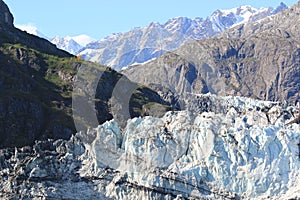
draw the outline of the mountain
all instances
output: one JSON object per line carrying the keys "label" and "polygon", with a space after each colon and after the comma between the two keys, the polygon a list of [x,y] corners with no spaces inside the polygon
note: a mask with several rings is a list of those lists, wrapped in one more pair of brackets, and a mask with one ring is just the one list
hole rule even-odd
{"label": "mountain", "polygon": [[76,131],[85,130],[90,127],[94,127],[108,120],[114,118],[121,124],[125,122],[130,118],[145,115],[144,108],[151,108],[151,104],[159,108],[152,114],[158,116],[170,109],[170,103],[166,102],[154,91],[148,88],[129,81],[126,77],[107,67],[84,61],[60,49],[45,39],[29,34],[14,27],[13,17],[5,3],[0,0],[0,89],[1,93],[0,100],[0,148],[9,147],[18,147],[28,145],[33,145],[36,140],[56,139],[60,138],[67,139]]}
{"label": "mountain", "polygon": [[165,54],[155,60],[142,65],[137,65],[121,71],[133,81],[139,82],[148,85],[159,85],[166,88],[177,94],[182,94],[187,92],[200,93],[211,93],[221,95],[235,95],[251,97],[266,100],[288,102],[293,104],[299,100],[300,94],[300,74],[299,45],[300,29],[298,21],[300,20],[299,13],[300,8],[299,3],[294,6],[281,12],[276,15],[270,16],[254,22],[238,25],[210,39],[194,41],[185,44],[176,50]]}
{"label": "mountain", "polygon": [[[252,84],[257,84],[262,87],[260,80],[267,86],[271,83],[276,85],[268,94],[280,95],[276,87],[284,90],[282,95],[288,94],[294,97],[294,92],[299,92],[299,30],[300,3],[274,16],[252,23],[242,24],[211,39],[192,42],[145,65],[128,68],[146,80],[150,78],[148,69],[156,73],[152,79],[161,82],[149,84],[155,91],[144,85],[130,81],[127,77],[108,67],[85,61],[62,50],[46,40],[15,28],[13,22],[13,17],[5,3],[0,0],[0,195],[0,199],[265,199],[300,199],[300,123],[300,109],[282,102],[263,101],[245,97],[231,96],[222,97],[211,94],[192,94],[193,90],[201,88],[203,92],[217,91],[223,85],[228,92],[261,91]],[[176,91],[184,93],[184,99],[177,98]],[[271,82],[275,73],[277,78],[275,82]]]}
{"label": "mountain", "polygon": [[30,199],[34,198],[49,199],[165,199],[300,199],[299,155],[300,125],[295,123],[287,125],[300,111],[294,107],[286,107],[274,102],[267,102],[238,97],[220,97],[213,95],[190,95],[186,98],[187,110],[176,112],[168,112],[162,118],[147,117],[130,119],[122,130],[113,119],[87,132],[78,133],[69,140],[63,140],[38,142],[32,147],[0,150],[0,197],[4,199]]}
{"label": "mountain", "polygon": [[50,40],[50,42],[51,42],[57,46],[57,48],[64,50],[74,55],[77,55],[83,47],[92,42],[96,40],[86,35],[77,35],[79,36],[69,37],[71,36],[62,37],[58,37],[58,36]]}
{"label": "mountain", "polygon": [[51,38],[51,42],[57,46],[57,48],[62,49],[74,55],[76,55],[78,51],[84,47],[82,46],[75,41],[72,37],[66,37],[62,38],[60,37],[56,37],[52,39]]}
{"label": "mountain", "polygon": [[267,16],[273,15],[286,8],[286,6],[282,3],[276,8],[266,8],[256,9],[249,6],[241,6],[241,7],[229,10],[217,10],[209,17],[205,19],[199,18],[191,19],[184,17],[179,17],[168,20],[165,24],[151,23],[150,26],[137,28],[125,33],[114,34],[98,41],[89,44],[80,51],[79,53],[84,59],[110,66],[117,70],[121,69],[124,67],[132,65],[136,63],[143,63],[159,56],[168,51],[173,50],[185,43],[197,39],[202,39],[211,37],[221,32],[238,24],[257,20]]}

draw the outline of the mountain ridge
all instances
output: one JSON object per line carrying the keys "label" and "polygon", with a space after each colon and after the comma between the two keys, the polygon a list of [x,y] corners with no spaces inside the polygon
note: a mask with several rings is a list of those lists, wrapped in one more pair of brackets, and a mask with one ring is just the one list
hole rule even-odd
{"label": "mountain ridge", "polygon": [[[193,41],[185,44],[172,52],[163,55],[157,59],[142,65],[133,66],[121,71],[132,80],[148,85],[151,84],[159,84],[170,89],[177,94],[187,91],[187,92],[194,91],[195,93],[208,92],[221,95],[233,95],[246,96],[265,100],[280,101],[284,102],[288,101],[291,103],[299,101],[299,70],[299,29],[297,21],[299,21],[298,11],[299,7],[299,3],[275,15],[254,22],[238,25],[214,37],[209,39]],[[178,57],[185,61],[186,65],[178,61]],[[155,75],[151,74],[155,71]]]}
{"label": "mountain ridge", "polygon": [[119,70],[124,67],[132,65],[134,63],[142,63],[151,59],[156,58],[166,52],[177,48],[186,42],[193,40],[207,38],[219,33],[226,29],[231,27],[237,23],[239,23],[256,20],[266,16],[274,14],[286,8],[286,5],[282,3],[275,9],[271,8],[267,9],[255,9],[251,7],[241,7],[227,13],[223,13],[219,10],[215,11],[211,16],[205,19],[201,18],[190,19],[186,17],[179,17],[171,19],[162,24],[153,22],[149,26],[143,27],[138,27],[125,33],[120,33],[112,35],[93,43],[91,43],[84,48],[79,53],[84,59],[89,60],[107,65]]}
{"label": "mountain ridge", "polygon": [[[186,17],[175,17],[163,23],[153,22],[144,27],[136,27],[127,32],[121,33],[115,33],[97,41],[91,38],[88,38],[87,42],[83,43],[77,39],[81,36],[71,37],[70,36],[62,37],[58,36],[49,40],[59,48],[69,52],[74,55],[81,55],[84,59],[110,66],[117,70],[127,67],[134,64],[143,63],[155,58],[156,58],[166,52],[177,48],[184,43],[189,41],[208,38],[236,25],[253,21],[275,14],[288,7],[283,2],[275,8],[271,8],[273,7],[256,9],[248,5],[226,10],[217,10],[213,12],[211,16],[206,17],[206,19],[198,17],[193,19]],[[27,30],[27,32],[32,32],[32,30]],[[43,34],[38,34],[38,36],[43,36]]]}

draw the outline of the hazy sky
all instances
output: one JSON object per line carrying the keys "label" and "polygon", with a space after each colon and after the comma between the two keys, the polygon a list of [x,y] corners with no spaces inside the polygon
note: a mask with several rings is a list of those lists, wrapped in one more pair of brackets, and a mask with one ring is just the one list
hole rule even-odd
{"label": "hazy sky", "polygon": [[31,24],[35,26],[44,34],[49,37],[53,37],[57,35],[62,36],[75,36],[81,34],[86,34],[98,39],[110,35],[108,34],[128,31],[134,27],[145,26],[152,22],[157,22],[164,23],[170,18],[181,16],[191,17],[189,18],[201,17],[205,18],[217,9],[228,9],[244,5],[250,5],[256,8],[273,6],[271,7],[276,7],[282,1],[289,6],[297,2],[297,0],[204,0],[154,0],[150,1],[142,0],[4,0],[8,5],[15,18],[15,24]]}

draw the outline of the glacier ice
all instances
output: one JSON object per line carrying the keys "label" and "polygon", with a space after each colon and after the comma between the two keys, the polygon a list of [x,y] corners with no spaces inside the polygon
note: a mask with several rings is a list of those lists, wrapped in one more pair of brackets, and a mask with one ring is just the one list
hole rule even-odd
{"label": "glacier ice", "polygon": [[23,149],[15,149],[8,160],[3,158],[10,152],[2,150],[0,157],[0,172],[1,176],[0,187],[0,193],[7,194],[18,194],[23,198],[34,196],[79,199],[85,198],[94,199],[176,199],[185,198],[196,199],[203,198],[210,199],[243,198],[248,199],[252,198],[259,199],[300,198],[300,154],[299,150],[300,138],[300,125],[295,123],[286,125],[299,114],[299,110],[293,106],[288,107],[276,102],[261,101],[240,97],[221,97],[209,95],[191,95],[184,111],[168,112],[161,118],[148,117],[130,119],[124,129],[120,129],[114,119],[86,132],[79,132],[68,141],[57,141],[47,147],[46,143],[37,143],[35,147],[30,154]]}

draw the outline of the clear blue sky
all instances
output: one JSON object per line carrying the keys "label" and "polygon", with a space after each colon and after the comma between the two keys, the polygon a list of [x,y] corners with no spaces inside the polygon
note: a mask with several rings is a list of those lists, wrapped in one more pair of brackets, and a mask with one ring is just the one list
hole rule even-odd
{"label": "clear blue sky", "polygon": [[33,24],[44,34],[49,37],[60,36],[86,34],[96,39],[102,38],[112,33],[124,32],[136,27],[148,25],[151,22],[157,22],[164,23],[170,18],[181,16],[190,17],[190,18],[201,17],[205,18],[217,9],[228,9],[244,5],[250,5],[256,8],[273,6],[271,7],[276,7],[282,1],[289,6],[297,2],[299,0],[204,0],[154,0],[150,1],[136,0],[4,0],[8,5],[15,18],[15,24]]}

